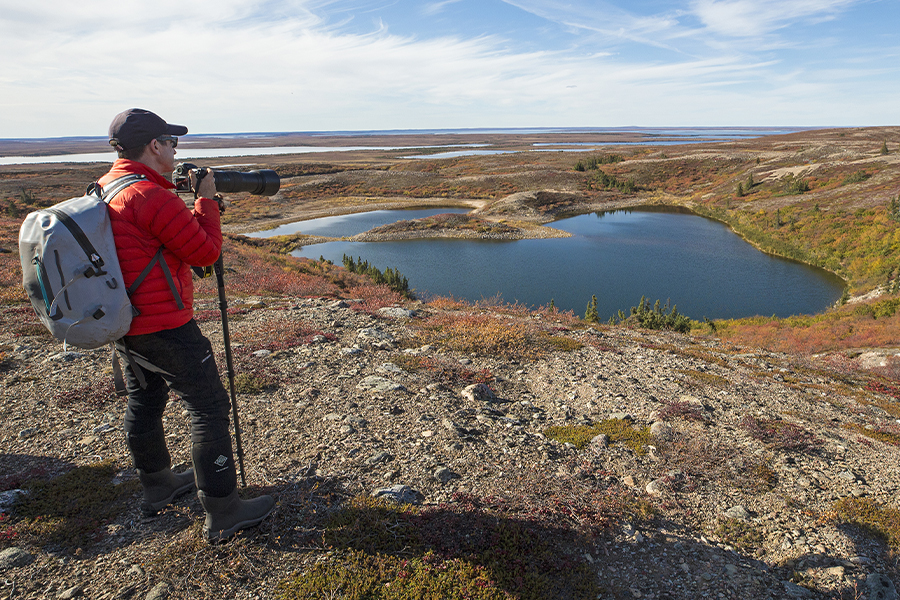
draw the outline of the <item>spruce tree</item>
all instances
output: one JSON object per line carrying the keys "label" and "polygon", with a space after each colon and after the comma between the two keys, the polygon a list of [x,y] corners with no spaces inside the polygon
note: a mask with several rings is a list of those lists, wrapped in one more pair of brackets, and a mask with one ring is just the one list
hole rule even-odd
{"label": "spruce tree", "polygon": [[590,323],[599,323],[599,317],[597,309],[597,299],[596,295],[592,295],[592,299],[587,306],[585,315],[584,320]]}

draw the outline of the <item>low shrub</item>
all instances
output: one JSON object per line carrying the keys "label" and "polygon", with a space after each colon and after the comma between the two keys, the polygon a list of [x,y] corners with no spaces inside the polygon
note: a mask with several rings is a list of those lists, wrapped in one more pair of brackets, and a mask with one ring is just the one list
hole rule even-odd
{"label": "low shrub", "polygon": [[112,481],[118,467],[113,461],[108,460],[91,465],[79,467],[59,477],[34,480],[24,484],[28,493],[15,508],[11,522],[5,530],[7,537],[11,534],[34,546],[54,548],[69,553],[88,547],[101,538],[103,534],[101,527],[117,517],[128,508],[125,499],[140,490],[137,480],[116,485]]}
{"label": "low shrub", "polygon": [[895,551],[900,549],[900,511],[892,507],[883,505],[873,499],[848,497],[837,502],[833,505],[830,516],[833,520],[857,526],[886,541]]}
{"label": "low shrub", "polygon": [[801,451],[820,446],[822,442],[809,432],[797,425],[779,420],[758,418],[748,415],[742,419],[740,426],[754,438],[767,444],[778,450],[793,451]]}
{"label": "low shrub", "polygon": [[610,443],[620,443],[630,448],[637,454],[642,455],[646,453],[648,445],[652,444],[652,438],[649,427],[635,428],[627,419],[608,419],[591,426],[556,426],[545,429],[543,433],[547,437],[563,443],[572,443],[577,449],[585,448],[597,435],[606,434]]}

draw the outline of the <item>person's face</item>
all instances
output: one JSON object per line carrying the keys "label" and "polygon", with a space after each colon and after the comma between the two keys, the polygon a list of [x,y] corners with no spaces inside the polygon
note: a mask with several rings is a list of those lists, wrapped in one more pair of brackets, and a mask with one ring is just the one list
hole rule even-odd
{"label": "person's face", "polygon": [[165,173],[170,173],[174,170],[176,165],[175,160],[176,148],[178,140],[177,137],[165,135],[154,140],[155,145],[157,143],[159,156]]}

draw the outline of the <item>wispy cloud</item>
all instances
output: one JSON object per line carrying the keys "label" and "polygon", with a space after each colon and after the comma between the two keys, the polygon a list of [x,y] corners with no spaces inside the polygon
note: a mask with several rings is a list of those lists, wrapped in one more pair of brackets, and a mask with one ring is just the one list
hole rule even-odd
{"label": "wispy cloud", "polygon": [[449,5],[456,4],[462,0],[441,0],[443,1],[429,2],[423,5],[420,12],[424,15],[433,15],[441,12]]}
{"label": "wispy cloud", "polygon": [[[841,53],[841,63],[820,50],[842,42],[822,35],[803,44],[820,44],[805,63],[777,50],[789,37],[781,32],[788,24],[821,22],[855,6],[851,0],[758,0],[688,0],[651,3],[655,10],[642,15],[608,2],[545,0],[504,0],[521,11],[526,30],[505,22],[492,33],[466,36],[463,28],[445,28],[455,35],[439,35],[428,29],[426,15],[398,27],[391,17],[406,9],[431,11],[440,21],[460,11],[447,10],[453,0],[433,0],[423,5],[407,0],[219,0],[157,0],[152,6],[139,0],[50,0],[30,3],[0,0],[0,137],[103,133],[112,115],[129,106],[147,107],[198,132],[564,125],[683,124],[819,124],[838,120],[816,116],[829,113],[846,118],[845,105],[873,107],[858,114],[894,115],[887,101],[859,97],[861,76],[851,61],[858,56],[860,73],[877,73],[879,94],[895,99],[899,91],[896,61],[883,58],[897,52],[897,43],[888,35],[879,45]],[[542,35],[550,30],[560,44],[542,44]]]}
{"label": "wispy cloud", "polygon": [[842,11],[859,2],[859,0],[697,0],[692,5],[692,11],[703,24],[709,32],[730,37],[753,37],[766,35],[796,23],[811,22],[820,22],[832,19]]}

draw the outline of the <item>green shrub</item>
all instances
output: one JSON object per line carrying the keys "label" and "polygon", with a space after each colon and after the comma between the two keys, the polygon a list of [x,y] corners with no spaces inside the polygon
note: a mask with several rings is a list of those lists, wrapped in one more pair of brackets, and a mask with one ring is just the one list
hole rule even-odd
{"label": "green shrub", "polygon": [[610,443],[621,443],[632,449],[636,454],[643,455],[647,450],[647,446],[653,441],[648,427],[634,428],[628,420],[622,419],[609,419],[591,426],[556,426],[545,429],[544,434],[548,438],[557,440],[562,443],[570,443],[580,450],[589,444],[593,438],[604,433],[609,439]]}
{"label": "green shrub", "polygon": [[686,333],[692,329],[692,322],[689,317],[679,314],[676,306],[670,307],[668,301],[664,307],[660,307],[660,300],[656,301],[652,308],[648,300],[642,296],[638,306],[630,308],[630,315],[626,318],[623,313],[619,311],[619,322],[636,326],[644,329],[669,330]]}
{"label": "green shrub", "polygon": [[37,546],[52,547],[68,552],[87,547],[102,537],[101,526],[119,516],[128,507],[125,499],[139,490],[139,484],[135,481],[114,485],[112,480],[117,470],[116,464],[110,459],[96,464],[79,467],[59,477],[31,481],[24,485],[29,494],[15,507],[14,520],[6,531]]}
{"label": "green shrub", "polygon": [[840,522],[856,525],[885,540],[895,551],[900,549],[900,510],[889,506],[885,506],[872,499],[848,497],[837,502],[833,506],[831,514],[832,518]]}

